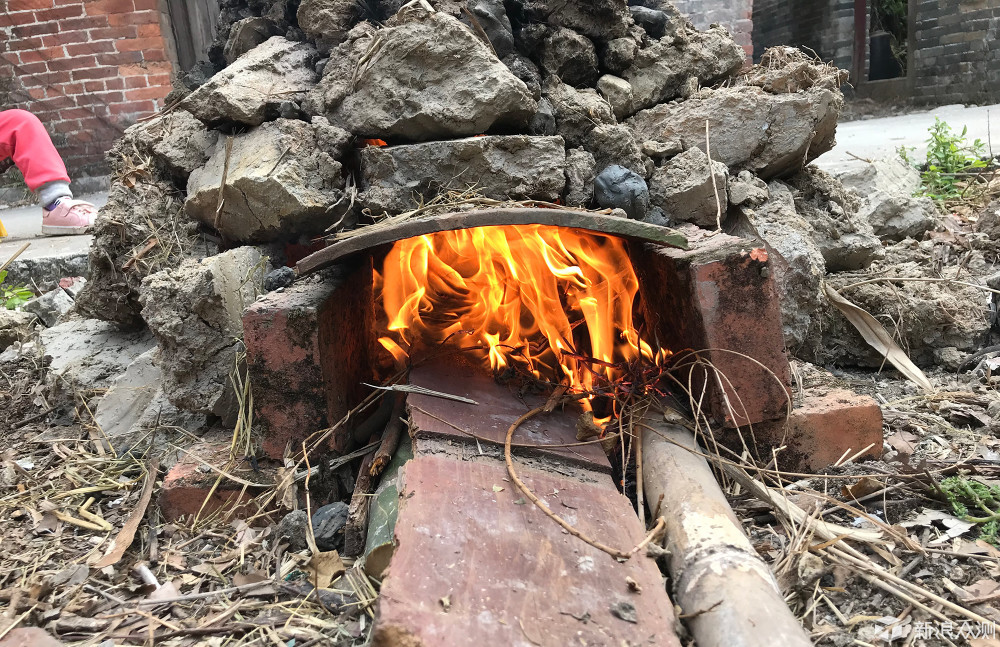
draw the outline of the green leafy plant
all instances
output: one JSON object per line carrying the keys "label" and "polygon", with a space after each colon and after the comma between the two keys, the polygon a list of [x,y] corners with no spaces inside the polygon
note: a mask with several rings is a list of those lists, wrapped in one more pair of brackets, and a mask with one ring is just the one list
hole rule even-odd
{"label": "green leafy plant", "polygon": [[[968,522],[978,524],[980,533],[978,538],[998,546],[998,531],[1000,531],[1000,488],[982,483],[960,475],[946,478],[940,482],[940,488],[956,516]],[[985,516],[974,516],[973,514],[985,513]]]}
{"label": "green leafy plant", "polygon": [[14,286],[6,284],[7,270],[0,270],[0,301],[6,309],[12,310],[34,298],[34,293],[28,288],[24,286]]}
{"label": "green leafy plant", "polygon": [[966,183],[963,179],[965,175],[979,169],[987,167],[988,163],[982,159],[986,153],[986,145],[979,138],[969,144],[967,140],[967,127],[963,127],[961,134],[956,134],[947,122],[935,117],[935,124],[928,130],[929,134],[926,167],[922,174],[922,190],[921,194],[941,201],[963,197]]}

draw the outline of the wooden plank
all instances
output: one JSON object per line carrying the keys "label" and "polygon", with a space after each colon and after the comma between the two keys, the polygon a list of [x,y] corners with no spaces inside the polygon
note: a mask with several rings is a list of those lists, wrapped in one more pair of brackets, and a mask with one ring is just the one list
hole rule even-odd
{"label": "wooden plank", "polygon": [[[410,372],[409,383],[437,391],[470,398],[479,404],[474,405],[425,395],[408,394],[407,405],[411,421],[411,434],[415,434],[414,453],[421,454],[423,440],[432,437],[470,445],[473,453],[477,453],[476,439],[460,430],[470,431],[479,436],[481,445],[503,445],[509,426],[521,415],[530,409],[545,403],[545,398],[531,395],[518,398],[516,392],[496,383],[483,367],[477,366],[460,357],[452,356],[416,367]],[[568,406],[565,411],[534,417],[517,428],[514,443],[538,445],[577,443],[575,425],[579,412]],[[542,456],[557,459],[598,472],[610,473],[610,464],[599,443],[579,446],[551,448],[514,448],[514,456]]]}
{"label": "wooden plank", "polygon": [[296,267],[297,274],[301,276],[320,270],[351,256],[388,243],[437,232],[489,226],[539,224],[564,227],[611,235],[631,240],[657,243],[682,249],[688,248],[685,236],[675,230],[635,220],[599,213],[550,208],[520,207],[475,210],[427,216],[419,216],[365,227],[356,234],[343,238],[301,260]]}

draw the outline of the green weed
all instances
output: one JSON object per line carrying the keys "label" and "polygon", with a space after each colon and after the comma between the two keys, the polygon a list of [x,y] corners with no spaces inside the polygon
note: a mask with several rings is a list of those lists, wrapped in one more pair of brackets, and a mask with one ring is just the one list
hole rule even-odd
{"label": "green weed", "polygon": [[[955,515],[968,522],[978,524],[980,533],[978,538],[998,546],[998,531],[1000,531],[1000,488],[982,483],[960,475],[946,478],[940,482],[940,486]],[[973,516],[973,511],[977,514],[982,513],[986,516]]]}
{"label": "green weed", "polygon": [[14,286],[6,284],[7,270],[0,270],[0,301],[6,309],[12,310],[34,298],[34,294],[31,290],[24,286]]}
{"label": "green weed", "polygon": [[965,190],[968,185],[968,175],[988,166],[988,162],[982,159],[986,153],[986,144],[977,139],[970,143],[967,139],[967,127],[963,127],[960,134],[955,133],[948,123],[936,118],[935,123],[929,130],[928,146],[925,170],[921,173],[922,187],[920,194],[941,201],[963,198]]}

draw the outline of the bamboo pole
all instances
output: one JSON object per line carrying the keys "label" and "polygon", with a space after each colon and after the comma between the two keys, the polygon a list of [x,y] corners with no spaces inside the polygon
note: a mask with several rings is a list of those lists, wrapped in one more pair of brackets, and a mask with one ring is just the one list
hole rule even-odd
{"label": "bamboo pole", "polygon": [[644,422],[650,426],[643,435],[644,487],[647,502],[662,499],[661,513],[667,520],[666,531],[669,567],[674,587],[674,597],[699,647],[811,647],[812,642],[787,606],[768,567],[758,556],[740,526],[705,459],[683,448],[698,449],[694,437],[686,428],[647,418]]}

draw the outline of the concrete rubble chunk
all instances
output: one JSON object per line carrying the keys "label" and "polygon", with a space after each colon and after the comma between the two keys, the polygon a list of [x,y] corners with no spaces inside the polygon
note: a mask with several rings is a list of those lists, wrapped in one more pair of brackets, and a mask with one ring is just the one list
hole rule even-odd
{"label": "concrete rubble chunk", "polygon": [[549,77],[542,92],[552,105],[555,112],[557,133],[566,139],[567,146],[572,147],[584,146],[587,136],[594,127],[601,124],[616,124],[610,104],[593,89],[578,90],[554,77]]}
{"label": "concrete rubble chunk", "polygon": [[601,45],[598,50],[601,69],[618,76],[625,72],[633,63],[639,48],[637,41],[630,37],[613,39]]}
{"label": "concrete rubble chunk", "polygon": [[712,158],[724,163],[733,171],[748,170],[766,180],[795,173],[807,163],[833,147],[838,117],[844,101],[839,92],[816,88],[793,94],[770,94],[757,87],[738,86],[711,90],[707,89],[680,103],[664,104],[639,112],[629,121],[641,141],[679,140],[685,148],[698,147],[705,151],[705,125],[708,120]]}
{"label": "concrete rubble chunk", "polygon": [[179,106],[210,126],[229,123],[235,123],[256,126],[276,117],[282,101],[300,102],[315,85],[317,77],[313,67],[319,53],[308,43],[290,41],[280,36],[274,36],[241,56],[235,62],[216,74],[184,99]]}
{"label": "concrete rubble chunk", "polygon": [[321,50],[327,50],[338,45],[343,41],[355,22],[359,17],[359,4],[354,0],[302,0],[297,11],[297,20],[300,27],[309,39],[316,41]]}
{"label": "concrete rubble chunk", "polygon": [[259,294],[259,283],[267,269],[257,248],[241,247],[199,261],[187,260],[175,269],[166,269],[149,276],[143,281],[141,295],[144,317],[160,347],[159,367],[162,372],[161,383],[165,394],[174,405],[185,410],[218,416],[231,425],[237,415],[237,403],[230,377],[235,368],[242,334],[242,310]]}
{"label": "concrete rubble chunk", "polygon": [[635,136],[634,132],[626,125],[617,125],[603,124],[593,128],[587,136],[585,148],[594,155],[597,168],[602,170],[611,165],[620,165],[643,177],[648,177],[653,167],[652,162],[643,156],[640,145]]}
{"label": "concrete rubble chunk", "polygon": [[[228,155],[226,141],[219,141],[206,165],[192,173],[187,183],[188,197],[184,207],[189,216],[219,230],[228,240],[242,242],[273,240],[283,235],[319,233],[340,217],[327,209],[341,197],[344,184],[340,164],[321,146],[324,142],[332,146],[349,138],[332,138],[329,124],[312,125],[296,120],[280,119],[235,137]],[[217,214],[220,188],[228,157],[229,161],[222,210]],[[333,148],[333,154],[340,153],[343,149]]]}
{"label": "concrete rubble chunk", "polygon": [[467,7],[485,33],[497,57],[503,59],[514,53],[514,40],[511,23],[507,14],[505,6],[502,0],[468,0]]}
{"label": "concrete rubble chunk", "polygon": [[524,7],[529,18],[558,27],[565,27],[596,41],[605,41],[626,36],[631,25],[631,19],[626,2],[619,0],[525,0]]}
{"label": "concrete rubble chunk", "polygon": [[223,54],[227,64],[231,65],[241,56],[274,36],[279,36],[282,32],[272,20],[259,16],[251,16],[234,22],[230,29],[229,34],[223,49]]}
{"label": "concrete rubble chunk", "polygon": [[662,39],[638,51],[632,65],[621,74],[632,85],[634,110],[652,107],[683,95],[688,79],[693,78],[704,85],[732,76],[742,67],[745,59],[745,52],[724,28],[716,26],[704,32],[691,29],[685,30],[683,37]]}
{"label": "concrete rubble chunk", "polygon": [[428,13],[417,7],[397,15],[384,29],[356,29],[348,40],[331,54],[331,60],[339,63],[327,65],[317,90],[307,106],[357,135],[374,138],[419,141],[482,134],[494,128],[525,129],[537,107],[526,85],[511,72],[475,34],[458,20],[441,12]]}
{"label": "concrete rubble chunk", "polygon": [[808,167],[787,180],[792,187],[796,210],[811,226],[814,232],[813,239],[823,255],[828,272],[865,269],[875,260],[885,256],[881,242],[874,234],[871,224],[858,215],[860,201],[842,186],[838,180],[824,171],[812,167]]}
{"label": "concrete rubble chunk", "polygon": [[900,241],[906,238],[920,239],[926,231],[937,225],[938,211],[931,198],[914,196],[921,184],[919,172],[896,155],[875,160],[861,168],[837,176],[844,186],[850,189],[863,200],[859,213],[870,222],[876,235],[883,239]]}
{"label": "concrete rubble chunk", "polygon": [[710,160],[699,148],[691,148],[657,168],[650,179],[650,200],[652,205],[661,208],[671,221],[690,222],[709,229],[718,225],[720,204],[724,219],[728,202],[727,195],[727,184],[728,170],[724,164]]}
{"label": "concrete rubble chunk", "polygon": [[73,307],[74,301],[63,289],[57,288],[29,301],[22,306],[23,311],[36,315],[48,328],[55,326],[59,319]]}
{"label": "concrete rubble chunk", "polygon": [[746,206],[754,208],[761,206],[770,198],[767,184],[747,171],[740,171],[737,175],[729,177],[728,185],[729,203],[735,206]]}
{"label": "concrete rubble chunk", "polygon": [[72,319],[58,324],[40,332],[40,342],[45,355],[51,358],[48,373],[67,389],[100,389],[110,387],[112,383],[135,359],[155,346],[155,342],[149,331],[122,332],[112,323],[91,319]]}
{"label": "concrete rubble chunk", "polygon": [[564,202],[565,206],[579,206],[586,207],[592,202],[594,195],[594,183],[596,175],[596,163],[593,155],[585,150],[577,148],[567,151],[565,171],[567,181]]}
{"label": "concrete rubble chunk", "polygon": [[146,127],[146,132],[155,138],[152,148],[154,154],[174,176],[185,181],[190,173],[204,164],[208,158],[208,154],[218,139],[218,133],[207,129],[203,124],[190,113],[184,110],[176,109],[158,118],[154,123]]}
{"label": "concrete rubble chunk", "polygon": [[776,284],[779,293],[785,344],[795,357],[816,358],[820,350],[822,327],[821,318],[816,315],[825,307],[825,297],[822,292],[822,282],[826,273],[826,264],[820,249],[813,240],[815,233],[811,225],[796,212],[793,194],[789,186],[778,180],[770,184],[770,197],[763,205],[752,211],[750,217],[758,233],[768,245]]}
{"label": "concrete rubble chunk", "polygon": [[366,147],[361,153],[362,185],[364,189],[360,199],[376,213],[398,213],[415,207],[414,198],[430,198],[442,189],[466,189],[473,186],[476,192],[494,199],[533,199],[553,201],[560,197],[566,184],[564,170],[566,155],[562,137],[491,136],[386,147]]}
{"label": "concrete rubble chunk", "polygon": [[28,312],[9,310],[5,308],[0,308],[0,351],[3,351],[16,342],[21,342],[26,341],[31,334],[36,320],[36,316]]}
{"label": "concrete rubble chunk", "polygon": [[567,84],[577,87],[593,87],[598,77],[596,48],[589,39],[569,29],[557,28],[551,31],[545,39],[542,49],[541,65],[548,75],[556,75]]}
{"label": "concrete rubble chunk", "polygon": [[625,79],[609,74],[605,74],[598,79],[596,88],[610,105],[617,119],[623,119],[632,114],[633,94],[631,86]]}

